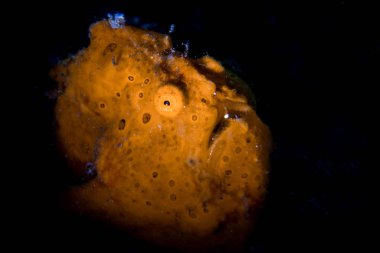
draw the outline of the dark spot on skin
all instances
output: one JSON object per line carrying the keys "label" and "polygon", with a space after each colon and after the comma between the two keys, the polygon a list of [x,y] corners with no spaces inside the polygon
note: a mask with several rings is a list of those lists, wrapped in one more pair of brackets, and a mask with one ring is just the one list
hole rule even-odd
{"label": "dark spot on skin", "polygon": [[104,103],[101,103],[100,106],[100,108],[104,109],[106,106]]}
{"label": "dark spot on skin", "polygon": [[225,172],[225,176],[226,175],[228,176],[232,174],[232,171],[230,170],[226,170]]}
{"label": "dark spot on skin", "polygon": [[171,194],[170,197],[171,200],[174,201],[177,199],[177,198],[175,194]]}
{"label": "dark spot on skin", "polygon": [[192,118],[193,121],[196,121],[197,120],[197,116],[195,115],[193,115]]}
{"label": "dark spot on skin", "polygon": [[204,97],[203,99],[202,97],[201,102],[206,104],[207,102],[207,101]]}
{"label": "dark spot on skin", "polygon": [[207,203],[205,202],[203,202],[203,209],[204,213],[208,213],[209,211],[207,205]]}
{"label": "dark spot on skin", "polygon": [[142,120],[144,124],[146,124],[150,121],[151,117],[152,116],[148,113],[144,113],[143,115],[143,119]]}
{"label": "dark spot on skin", "polygon": [[243,173],[241,176],[241,178],[245,179],[246,177],[247,179],[248,175],[247,173]]}
{"label": "dark spot on skin", "polygon": [[164,102],[165,107],[166,106],[170,106],[170,101],[166,100]]}
{"label": "dark spot on skin", "polygon": [[134,81],[134,77],[132,76],[128,76],[128,78],[130,81]]}
{"label": "dark spot on skin", "polygon": [[191,166],[195,166],[197,163],[197,161],[191,158],[191,159],[188,160],[189,165]]}
{"label": "dark spot on skin", "polygon": [[139,94],[140,99],[141,98],[143,98],[143,93],[141,91]]}
{"label": "dark spot on skin", "polygon": [[84,96],[83,99],[84,104],[88,105],[87,104],[91,101],[90,100],[88,96]]}
{"label": "dark spot on skin", "polygon": [[153,172],[152,174],[153,178],[157,178],[158,174],[157,172]]}
{"label": "dark spot on skin", "polygon": [[121,95],[118,91],[116,94],[117,97],[120,97]]}
{"label": "dark spot on skin", "polygon": [[174,180],[170,180],[169,182],[169,186],[172,187],[174,187],[175,183],[175,181]]}
{"label": "dark spot on skin", "polygon": [[146,205],[149,206],[153,205],[150,203],[152,202],[147,201],[146,200]]}
{"label": "dark spot on skin", "polygon": [[121,130],[123,130],[125,127],[126,122],[125,119],[121,119],[119,123],[118,129]]}
{"label": "dark spot on skin", "polygon": [[145,79],[144,82],[144,84],[148,84],[149,83],[149,79]]}

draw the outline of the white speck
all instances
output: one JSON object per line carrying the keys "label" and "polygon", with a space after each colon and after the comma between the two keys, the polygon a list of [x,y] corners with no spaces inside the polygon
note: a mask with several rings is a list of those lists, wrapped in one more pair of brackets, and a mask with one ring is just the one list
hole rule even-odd
{"label": "white speck", "polygon": [[125,21],[124,14],[120,13],[116,13],[114,14],[109,14],[107,15],[109,24],[110,24],[113,29],[123,28],[125,25]]}
{"label": "white speck", "polygon": [[168,33],[171,34],[174,32],[175,28],[175,24],[171,24],[169,29]]}
{"label": "white speck", "polygon": [[226,119],[230,118],[229,117],[229,114],[225,114],[224,117]]}
{"label": "white speck", "polygon": [[182,44],[184,47],[184,52],[183,56],[186,57],[188,56],[190,43],[188,42],[183,43]]}

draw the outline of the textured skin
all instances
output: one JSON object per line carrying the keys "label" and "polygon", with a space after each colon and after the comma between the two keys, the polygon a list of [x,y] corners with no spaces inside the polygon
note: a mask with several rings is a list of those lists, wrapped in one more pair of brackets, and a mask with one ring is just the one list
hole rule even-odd
{"label": "textured skin", "polygon": [[67,197],[68,206],[72,209],[116,225],[137,236],[166,246],[185,249],[189,251],[220,247],[224,249],[237,250],[252,227],[254,216],[264,195],[268,168],[268,157],[270,141],[269,131],[257,116],[249,100],[249,92],[246,86],[239,78],[228,72],[216,61],[208,56],[195,60],[185,58],[171,50],[172,45],[168,36],[128,26],[113,30],[107,21],[101,21],[90,27],[91,41],[89,47],[63,62],[52,71],[53,75],[60,84],[61,92],[56,104],[57,133],[62,149],[74,172],[78,175],[92,174],[96,169],[97,176],[88,182],[71,188]]}

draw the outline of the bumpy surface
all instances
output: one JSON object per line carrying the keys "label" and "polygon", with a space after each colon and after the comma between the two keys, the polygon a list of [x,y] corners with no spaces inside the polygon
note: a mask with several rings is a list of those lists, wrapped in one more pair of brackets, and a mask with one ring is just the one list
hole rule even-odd
{"label": "bumpy surface", "polygon": [[53,70],[53,76],[59,83],[62,92],[57,101],[56,114],[58,125],[57,134],[64,153],[75,173],[91,179],[82,185],[72,187],[68,199],[72,209],[117,225],[136,236],[165,245],[190,250],[204,250],[208,247],[235,250],[249,232],[253,222],[255,212],[259,207],[265,191],[270,138],[268,129],[257,116],[252,107],[247,86],[238,78],[224,69],[217,61],[207,56],[196,60],[188,59],[173,51],[170,37],[128,26],[113,29],[106,20],[93,25],[90,30],[91,40],[90,46],[62,63]]}

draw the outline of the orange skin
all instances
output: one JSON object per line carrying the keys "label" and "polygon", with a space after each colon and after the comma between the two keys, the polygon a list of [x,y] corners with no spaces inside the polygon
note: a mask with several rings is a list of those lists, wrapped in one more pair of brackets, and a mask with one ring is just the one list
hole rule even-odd
{"label": "orange skin", "polygon": [[70,187],[66,200],[69,208],[115,225],[140,238],[166,246],[192,251],[207,251],[208,247],[236,251],[242,245],[254,222],[254,216],[264,196],[269,162],[270,132],[257,116],[251,104],[249,90],[243,81],[224,69],[218,62],[208,56],[197,59],[189,59],[171,50],[172,44],[168,36],[128,26],[116,29],[111,28],[107,21],[102,21],[90,26],[91,42],[89,47],[81,51],[75,56],[64,61],[51,72],[60,84],[63,91],[56,103],[57,134],[65,155],[75,174],[86,174],[86,164],[92,163],[98,176],[83,185]]}

